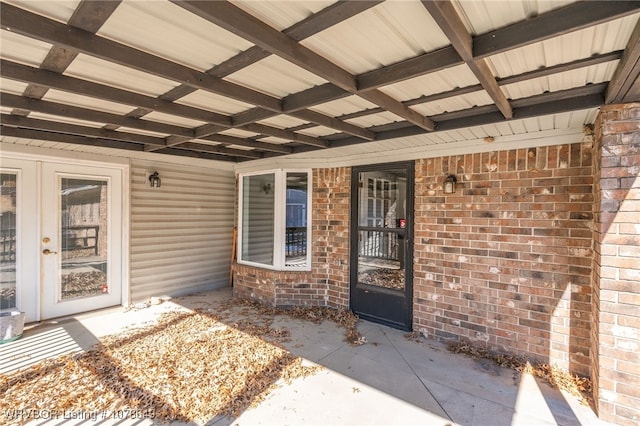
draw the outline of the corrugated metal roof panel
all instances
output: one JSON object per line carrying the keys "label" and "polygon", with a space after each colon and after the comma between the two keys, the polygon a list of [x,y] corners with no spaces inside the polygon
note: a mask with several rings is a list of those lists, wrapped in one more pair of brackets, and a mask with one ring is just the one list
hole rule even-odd
{"label": "corrugated metal roof panel", "polygon": [[39,66],[45,58],[52,47],[51,44],[43,42],[30,38],[19,35],[9,31],[2,30],[0,33],[0,55],[3,59],[7,59],[24,64],[32,66]]}
{"label": "corrugated metal roof panel", "polygon": [[584,86],[588,84],[596,84],[610,80],[616,68],[618,61],[614,61],[607,63],[599,64],[595,66],[582,68],[577,70],[555,74],[522,82],[502,86],[502,89],[508,99],[518,99],[536,95],[551,91],[555,91]]}
{"label": "corrugated metal roof panel", "polygon": [[26,1],[22,0],[1,0],[4,2],[15,5],[19,7],[33,12],[62,22],[67,23],[73,14],[81,0],[59,0],[53,1],[31,0]]}
{"label": "corrugated metal roof panel", "polygon": [[283,129],[288,128],[295,127],[301,125],[308,123],[307,122],[294,117],[280,114],[276,116],[265,119],[258,121],[259,123]]}
{"label": "corrugated metal roof panel", "polygon": [[357,15],[303,41],[301,43],[345,69],[353,74],[359,74],[440,48],[450,44],[431,16],[418,0],[385,2]]}
{"label": "corrugated metal roof panel", "polygon": [[270,136],[268,137],[267,137],[259,139],[260,142],[266,142],[276,144],[282,144],[291,142],[291,140],[284,139]]}
{"label": "corrugated metal roof panel", "polygon": [[175,101],[177,103],[195,107],[218,113],[230,115],[236,114],[247,110],[253,108],[253,105],[236,100],[227,97],[202,90],[197,90]]}
{"label": "corrugated metal roof panel", "polygon": [[218,133],[231,136],[243,138],[248,138],[253,137],[259,135],[257,133],[244,130],[240,129],[228,129]]}
{"label": "corrugated metal roof panel", "polygon": [[275,55],[272,55],[266,58],[244,68],[226,77],[225,80],[274,96],[283,97],[293,93],[299,92],[312,87],[326,83],[325,80]]}
{"label": "corrugated metal roof panel", "polygon": [[3,92],[18,95],[22,95],[24,91],[28,85],[25,83],[8,79],[3,77],[0,81],[0,88]]}
{"label": "corrugated metal roof panel", "polygon": [[253,0],[247,1],[243,1],[233,0],[232,3],[271,26],[281,31],[336,2],[332,0],[294,1],[257,1]]}
{"label": "corrugated metal roof panel", "polygon": [[382,87],[380,90],[401,101],[404,101],[417,98],[423,95],[429,95],[448,91],[460,87],[465,87],[479,84],[478,80],[468,66],[463,64],[455,67],[433,73],[428,74]]}
{"label": "corrugated metal roof panel", "polygon": [[311,128],[303,129],[298,131],[299,133],[304,134],[311,136],[315,136],[319,137],[331,135],[337,133],[337,131],[323,126],[316,126]]}
{"label": "corrugated metal roof panel", "polygon": [[461,17],[466,27],[474,36],[486,33],[494,30],[550,11],[577,1],[575,0],[530,0],[520,1],[498,0],[482,0],[466,1],[454,0],[454,6],[458,13]]}
{"label": "corrugated metal roof panel", "polygon": [[99,128],[104,126],[104,124],[85,120],[77,119],[70,117],[66,117],[55,115],[36,112],[30,112],[28,117],[31,118],[40,119],[54,122],[60,122],[68,124],[75,124],[83,126],[90,127]]}
{"label": "corrugated metal roof panel", "polygon": [[208,70],[217,64],[252,46],[249,42],[218,27],[174,4],[164,1],[146,1],[124,0],[99,31],[98,34],[139,49],[149,52],[202,71]]}
{"label": "corrugated metal roof panel", "polygon": [[158,96],[170,90],[179,85],[179,83],[150,74],[87,55],[80,53],[63,73],[67,75],[139,93],[151,96]]}
{"label": "corrugated metal roof panel", "polygon": [[350,123],[358,126],[366,128],[368,127],[382,125],[399,121],[403,121],[403,119],[396,115],[390,112],[386,111],[380,113],[368,115],[351,119],[345,120]]}
{"label": "corrugated metal roof panel", "polygon": [[328,102],[310,107],[309,109],[331,116],[339,116],[377,107],[378,106],[358,96],[353,95],[347,97]]}
{"label": "corrugated metal roof panel", "polygon": [[464,110],[476,106],[480,106],[492,104],[492,100],[485,90],[452,97],[451,97],[410,107],[422,115],[429,116],[436,115],[446,112],[450,112]]}
{"label": "corrugated metal roof panel", "polygon": [[87,96],[79,95],[54,89],[48,90],[43,99],[49,101],[86,108],[90,108],[95,110],[123,115],[135,109],[133,106],[107,101]]}
{"label": "corrugated metal roof panel", "polygon": [[489,65],[495,72],[496,77],[501,78],[522,73],[529,71],[591,57],[592,55],[624,49],[627,41],[640,17],[640,13],[585,29],[509,51],[487,58]]}
{"label": "corrugated metal roof panel", "polygon": [[206,124],[205,122],[172,115],[154,111],[150,113],[145,115],[142,119],[152,121],[171,124],[186,127],[190,127],[194,128]]}
{"label": "corrugated metal roof panel", "polygon": [[155,132],[139,129],[122,126],[117,129],[119,131],[125,132],[156,137],[165,137],[170,136],[167,134]]}

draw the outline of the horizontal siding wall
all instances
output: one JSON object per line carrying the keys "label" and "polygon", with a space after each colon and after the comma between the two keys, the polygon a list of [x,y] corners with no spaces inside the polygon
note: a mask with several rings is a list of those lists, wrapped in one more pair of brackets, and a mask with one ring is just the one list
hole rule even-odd
{"label": "horizontal siding wall", "polygon": [[[231,250],[234,221],[234,196],[235,180],[233,171],[199,168],[180,165],[133,160],[131,167],[131,209],[130,274],[131,300],[135,302],[154,296],[173,296],[226,286],[229,279]],[[162,180],[161,188],[150,188],[147,175],[157,170]]]}

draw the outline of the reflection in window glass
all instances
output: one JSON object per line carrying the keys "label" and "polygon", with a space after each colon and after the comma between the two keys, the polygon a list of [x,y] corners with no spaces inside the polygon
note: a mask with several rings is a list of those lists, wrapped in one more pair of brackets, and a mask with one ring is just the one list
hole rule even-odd
{"label": "reflection in window glass", "polygon": [[60,292],[62,300],[95,296],[109,293],[107,278],[108,202],[108,185],[107,181],[92,179],[73,179],[63,178],[61,184],[61,222],[60,226],[61,244],[61,273]]}
{"label": "reflection in window glass", "polygon": [[0,309],[11,309],[16,307],[16,209],[17,187],[17,176],[13,173],[2,173],[0,176]]}
{"label": "reflection in window glass", "polygon": [[286,216],[285,239],[285,266],[291,267],[300,266],[298,267],[306,266],[307,260],[307,217],[308,177],[307,173],[286,173]]}
{"label": "reflection in window glass", "polygon": [[241,260],[273,266],[274,260],[273,245],[275,208],[275,174],[270,174],[247,176],[243,177],[243,193],[242,226],[242,247]]}

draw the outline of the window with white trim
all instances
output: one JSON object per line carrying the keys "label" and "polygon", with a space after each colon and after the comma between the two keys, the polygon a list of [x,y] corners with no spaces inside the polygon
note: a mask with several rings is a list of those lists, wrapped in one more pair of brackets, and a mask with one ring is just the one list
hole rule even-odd
{"label": "window with white trim", "polygon": [[239,175],[238,263],[280,270],[310,270],[311,262],[310,240],[311,232],[311,170],[276,170]]}

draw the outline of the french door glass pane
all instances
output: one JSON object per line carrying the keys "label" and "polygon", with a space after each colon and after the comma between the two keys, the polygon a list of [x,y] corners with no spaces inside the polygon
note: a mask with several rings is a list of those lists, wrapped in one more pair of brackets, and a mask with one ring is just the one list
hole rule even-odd
{"label": "french door glass pane", "polygon": [[17,175],[14,173],[2,173],[0,176],[0,309],[10,309],[16,307],[16,221]]}
{"label": "french door glass pane", "polygon": [[108,249],[107,245],[108,225],[108,182],[104,180],[62,178],[61,183],[61,190],[60,235],[61,241],[60,296],[61,300],[95,296],[109,293],[109,284],[107,280],[107,257]]}
{"label": "french door glass pane", "polygon": [[241,260],[268,265],[274,265],[274,247],[273,238],[274,234],[275,202],[275,174],[270,174],[247,176],[243,178],[242,236],[242,247]]}
{"label": "french door glass pane", "polygon": [[364,186],[360,186],[359,200],[360,207],[358,221],[359,226],[365,228],[358,231],[358,283],[388,288],[388,289],[404,291],[405,281],[404,249],[405,245],[404,235],[402,230],[406,225],[406,173],[404,169],[360,173],[359,182],[366,182]]}
{"label": "french door glass pane", "polygon": [[288,173],[286,175],[286,215],[285,238],[285,266],[292,267],[302,267],[306,266],[307,260],[307,217],[308,173]]}

